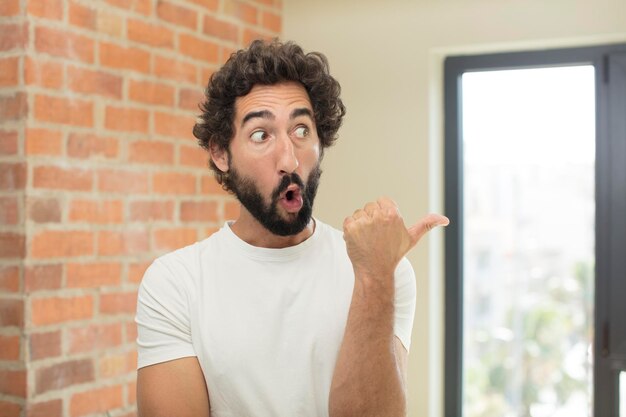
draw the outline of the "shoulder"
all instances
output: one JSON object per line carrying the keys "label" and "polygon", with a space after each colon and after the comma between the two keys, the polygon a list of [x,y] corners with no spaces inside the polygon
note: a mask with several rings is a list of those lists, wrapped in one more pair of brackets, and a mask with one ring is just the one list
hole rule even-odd
{"label": "shoulder", "polygon": [[218,238],[220,232],[218,231],[211,236],[203,240],[173,251],[160,256],[153,261],[146,271],[141,283],[141,287],[176,287],[179,291],[182,289],[189,289],[195,286],[194,282],[200,274],[199,265],[201,257],[205,256],[206,252],[210,252],[207,248],[211,247]]}

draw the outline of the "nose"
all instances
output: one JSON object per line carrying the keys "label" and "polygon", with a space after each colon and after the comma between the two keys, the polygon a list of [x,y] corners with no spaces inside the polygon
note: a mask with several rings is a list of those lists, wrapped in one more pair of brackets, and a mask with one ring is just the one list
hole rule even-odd
{"label": "nose", "polygon": [[290,174],[294,172],[299,166],[299,162],[295,152],[294,145],[288,135],[281,135],[277,142],[277,153],[278,169],[281,174]]}

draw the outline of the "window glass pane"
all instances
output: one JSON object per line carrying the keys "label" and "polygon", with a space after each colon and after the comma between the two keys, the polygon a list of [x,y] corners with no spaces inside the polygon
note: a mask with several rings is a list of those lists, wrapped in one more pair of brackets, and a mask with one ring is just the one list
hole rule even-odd
{"label": "window glass pane", "polygon": [[464,209],[463,417],[586,417],[591,415],[594,263],[595,205],[594,195],[595,135],[594,70],[592,65],[465,73],[462,79]]}

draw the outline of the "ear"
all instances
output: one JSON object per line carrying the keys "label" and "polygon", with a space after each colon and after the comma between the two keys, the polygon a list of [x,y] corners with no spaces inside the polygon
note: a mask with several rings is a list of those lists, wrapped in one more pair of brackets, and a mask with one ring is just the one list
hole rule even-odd
{"label": "ear", "polygon": [[225,173],[229,171],[229,162],[228,151],[225,149],[216,145],[211,143],[209,152],[211,159],[217,168],[221,171]]}

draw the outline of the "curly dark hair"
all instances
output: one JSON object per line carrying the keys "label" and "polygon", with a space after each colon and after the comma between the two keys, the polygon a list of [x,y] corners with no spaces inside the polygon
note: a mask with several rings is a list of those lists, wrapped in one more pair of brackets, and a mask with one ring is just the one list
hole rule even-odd
{"label": "curly dark hair", "polygon": [[[259,40],[253,41],[248,48],[233,53],[225,64],[211,76],[205,92],[206,100],[200,106],[202,113],[198,122],[193,129],[193,133],[203,148],[210,150],[211,146],[217,146],[221,149],[228,151],[230,142],[234,134],[235,99],[247,95],[256,84],[271,85],[287,81],[299,82],[306,89],[312,105],[316,127],[322,149],[331,146],[337,138],[337,134],[346,111],[340,96],[341,85],[330,75],[328,62],[325,56],[318,52],[304,53],[301,47],[292,42],[283,43],[275,39],[270,42]],[[224,174],[210,161],[210,166],[214,171],[218,182],[224,187]]]}

